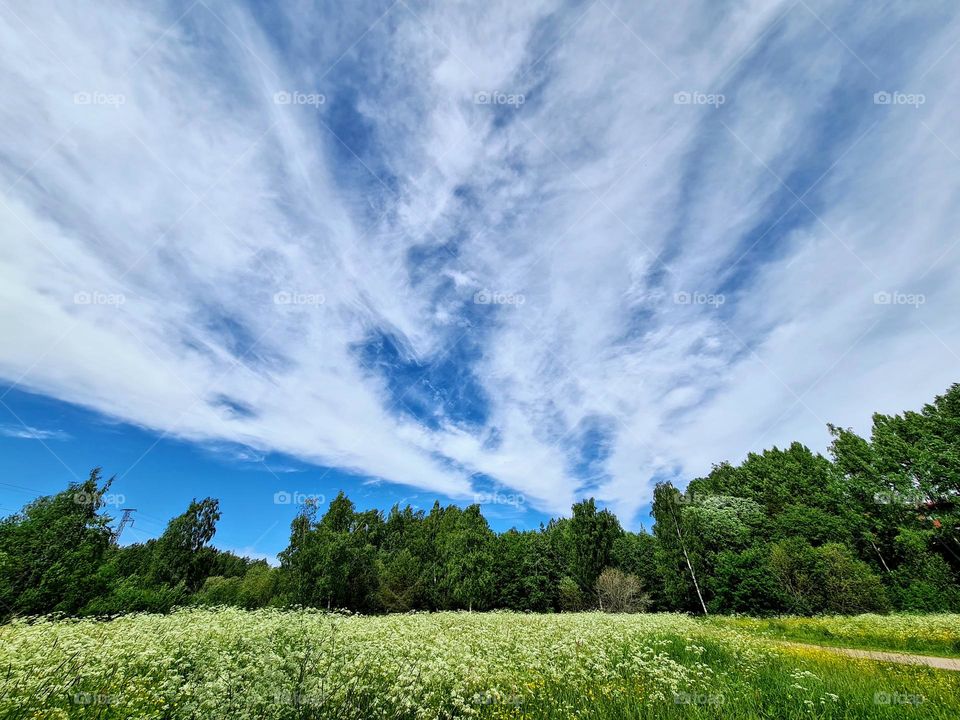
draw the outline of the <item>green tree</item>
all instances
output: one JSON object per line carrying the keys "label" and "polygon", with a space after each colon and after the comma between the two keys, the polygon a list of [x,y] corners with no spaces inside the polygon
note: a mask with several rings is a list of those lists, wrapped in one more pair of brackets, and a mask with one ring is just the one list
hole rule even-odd
{"label": "green tree", "polygon": [[623,531],[615,515],[608,510],[597,511],[595,499],[591,498],[573,505],[571,518],[568,526],[572,553],[570,571],[583,593],[592,594],[598,577],[603,570],[610,565],[614,543],[622,535]]}
{"label": "green tree", "polygon": [[444,530],[438,539],[438,550],[442,573],[442,593],[449,603],[448,607],[471,609],[486,609],[493,596],[493,561],[492,552],[493,534],[481,513],[478,505],[471,505],[462,511],[452,512],[447,515],[453,521],[444,525]]}
{"label": "green tree", "polygon": [[420,571],[420,563],[409,549],[401,548],[400,550],[383,554],[381,562],[380,581],[378,591],[379,606],[388,612],[404,612],[422,607],[424,599],[423,582]]}
{"label": "green tree", "polygon": [[91,598],[105,591],[99,569],[109,549],[112,536],[109,526],[111,519],[100,511],[103,506],[103,497],[113,480],[103,481],[100,468],[95,468],[84,483],[70,483],[66,490],[53,496],[42,497],[30,503],[21,512],[0,521],[0,616],[40,614],[54,611],[70,613],[78,612]]}
{"label": "green tree", "polygon": [[199,589],[210,572],[216,553],[208,544],[216,532],[216,524],[220,518],[219,501],[209,497],[199,502],[194,499],[184,513],[169,522],[166,529],[154,546],[150,572],[152,582],[173,586],[183,583],[188,592],[194,592]]}
{"label": "green tree", "polygon": [[700,564],[699,558],[692,556],[688,547],[691,539],[686,532],[684,520],[684,510],[689,504],[688,499],[668,482],[661,482],[655,486],[652,513],[655,520],[654,533],[657,539],[656,558],[663,579],[665,595],[675,608],[688,609],[694,606],[691,602],[695,592],[696,601],[704,615],[709,614],[697,574],[696,566]]}
{"label": "green tree", "polygon": [[655,609],[669,609],[664,594],[663,581],[658,569],[656,557],[658,540],[655,536],[646,532],[624,532],[614,543],[611,555],[614,567],[626,573],[636,575],[649,596],[651,607]]}

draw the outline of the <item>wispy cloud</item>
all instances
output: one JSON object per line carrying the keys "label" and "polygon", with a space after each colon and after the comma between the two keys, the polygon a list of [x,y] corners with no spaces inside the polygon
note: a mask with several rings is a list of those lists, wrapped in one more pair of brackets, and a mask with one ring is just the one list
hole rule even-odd
{"label": "wispy cloud", "polygon": [[606,2],[362,3],[271,11],[230,3],[69,7],[50,1],[0,9],[0,39],[6,49],[0,81],[0,216],[4,229],[0,298],[0,377],[181,439],[241,444],[468,500],[481,484],[518,492],[533,506],[557,513],[588,492],[629,516],[647,501],[656,478],[688,479],[716,462],[796,438],[823,449],[827,421],[864,428],[871,411],[911,407],[954,381],[960,338],[956,312],[960,85],[950,60],[960,21],[950,4],[874,9],[851,3],[687,3],[656,9]]}
{"label": "wispy cloud", "polygon": [[71,436],[66,432],[59,430],[54,430],[40,429],[26,425],[4,424],[0,426],[0,435],[8,437],[20,439],[41,440],[68,440]]}

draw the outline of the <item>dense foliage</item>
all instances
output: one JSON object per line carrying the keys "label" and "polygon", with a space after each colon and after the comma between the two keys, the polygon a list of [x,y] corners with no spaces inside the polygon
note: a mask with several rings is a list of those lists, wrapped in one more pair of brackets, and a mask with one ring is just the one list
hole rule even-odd
{"label": "dense foliage", "polygon": [[435,506],[428,512],[395,506],[388,512],[358,510],[341,492],[322,513],[309,502],[292,522],[290,545],[281,554],[279,568],[216,550],[210,545],[220,514],[216,499],[195,500],[155,541],[119,547],[101,501],[110,485],[96,469],[87,481],[54,496],[41,498],[0,523],[0,609],[5,617],[61,612],[80,615],[166,610],[184,604],[227,604],[251,609],[267,606],[308,606],[372,612],[508,609],[530,611],[655,609],[710,613],[793,614],[960,610],[960,515],[960,384],[918,412],[875,416],[870,439],[833,426],[829,459],[798,444],[749,455],[741,465],[719,464],[705,477],[692,480],[683,493],[666,482],[655,487],[653,534],[626,532],[612,512],[598,508],[592,498],[573,505],[571,517],[552,521],[536,531],[493,533],[478,507]]}

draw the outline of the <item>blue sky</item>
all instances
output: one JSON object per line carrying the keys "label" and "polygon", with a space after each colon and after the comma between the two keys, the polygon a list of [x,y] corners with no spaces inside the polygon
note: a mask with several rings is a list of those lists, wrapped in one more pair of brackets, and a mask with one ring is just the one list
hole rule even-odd
{"label": "blue sky", "polygon": [[659,5],[609,1],[272,3],[198,2],[100,3],[83,9],[43,0],[1,6],[0,161],[0,504],[4,513],[99,466],[117,478],[114,493],[139,513],[128,542],[153,536],[194,497],[217,496],[224,507],[217,545],[263,557],[282,549],[295,505],[276,493],[331,496],[343,487],[361,507],[479,501],[495,528],[531,527],[591,494],[634,529],[646,521],[653,484],[663,478],[683,485],[718,462],[797,439],[823,452],[827,422],[867,430],[871,412],[915,408],[957,380],[960,138],[960,14],[953,3],[693,2]]}

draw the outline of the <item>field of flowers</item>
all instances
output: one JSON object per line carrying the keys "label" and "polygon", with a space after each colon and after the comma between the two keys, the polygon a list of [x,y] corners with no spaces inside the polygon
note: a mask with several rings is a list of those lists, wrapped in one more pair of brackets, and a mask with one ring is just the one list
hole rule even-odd
{"label": "field of flowers", "polygon": [[0,718],[444,718],[467,717],[498,718],[960,718],[960,673],[842,658],[820,651],[782,647],[754,630],[680,615],[445,613],[359,617],[304,611],[213,609],[184,609],[168,615],[132,615],[109,620],[22,620],[0,627]]}

